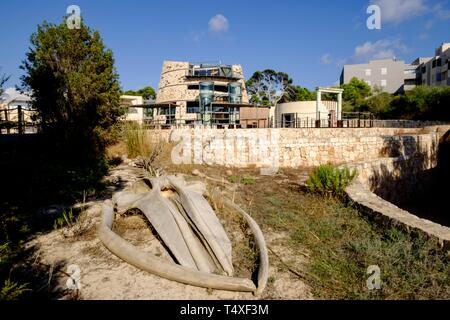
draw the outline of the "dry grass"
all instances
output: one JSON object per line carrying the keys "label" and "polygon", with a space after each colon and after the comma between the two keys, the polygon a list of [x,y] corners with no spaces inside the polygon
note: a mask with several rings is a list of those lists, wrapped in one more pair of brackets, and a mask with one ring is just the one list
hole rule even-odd
{"label": "dry grass", "polygon": [[[276,245],[279,254],[284,246],[286,252],[290,252],[293,261],[306,259],[306,264],[290,264],[290,259],[283,259],[289,266],[283,266],[275,255],[271,253],[271,265],[286,269],[295,269],[295,274],[310,286],[315,297],[321,299],[450,299],[450,257],[440,249],[436,241],[428,239],[422,234],[408,234],[393,228],[382,228],[370,222],[353,208],[337,200],[329,199],[307,193],[298,182],[305,175],[304,171],[286,170],[280,175],[272,177],[258,177],[257,172],[250,170],[235,170],[234,175],[253,175],[257,177],[257,183],[249,185],[236,184],[237,188],[233,195],[236,203],[249,212],[261,227],[265,235],[282,234],[287,235]],[[381,269],[382,290],[369,291],[366,286],[367,270],[369,265],[378,265]],[[223,221],[227,232],[231,234],[240,228],[230,213],[218,210],[218,214]],[[208,175],[220,176],[221,169],[206,167],[202,171]],[[244,264],[252,258],[245,253],[243,262],[238,260],[243,258],[236,255],[236,264]],[[242,238],[237,242],[246,245]],[[248,263],[245,270],[250,270]]]}

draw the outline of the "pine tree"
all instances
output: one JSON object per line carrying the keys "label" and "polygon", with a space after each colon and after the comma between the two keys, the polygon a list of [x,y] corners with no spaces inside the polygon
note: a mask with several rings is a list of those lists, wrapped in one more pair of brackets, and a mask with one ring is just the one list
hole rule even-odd
{"label": "pine tree", "polygon": [[58,25],[44,22],[31,37],[31,46],[21,67],[26,73],[22,78],[22,90],[32,91],[32,102],[38,113],[38,117],[41,122],[43,133],[47,135],[50,140],[55,141],[71,155],[77,155],[81,158],[98,159],[103,153],[108,141],[108,132],[122,114],[119,104],[120,94],[120,86],[114,63],[112,50],[106,49],[99,32],[93,31],[82,22],[80,29],[69,29],[65,22]]}

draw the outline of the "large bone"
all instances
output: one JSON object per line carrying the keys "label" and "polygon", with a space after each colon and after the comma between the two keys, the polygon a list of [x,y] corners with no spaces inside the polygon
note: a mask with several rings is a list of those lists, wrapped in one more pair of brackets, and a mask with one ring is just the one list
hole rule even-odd
{"label": "large bone", "polygon": [[197,269],[197,266],[194,260],[177,223],[174,218],[170,207],[166,204],[166,199],[162,196],[159,185],[159,181],[156,179],[152,179],[153,190],[148,195],[136,201],[133,206],[141,210],[153,226],[164,243],[169,249],[178,262],[183,266],[195,269]]}
{"label": "large bone", "polygon": [[153,257],[143,252],[113,232],[112,227],[114,219],[114,209],[111,201],[107,200],[104,204],[102,210],[103,217],[98,231],[99,237],[105,246],[112,252],[125,261],[143,270],[167,279],[190,285],[207,288],[222,290],[250,292],[255,292],[256,288],[253,282],[249,279],[229,277],[206,273],[198,271],[168,262],[162,259]]}
{"label": "large bone", "polygon": [[191,190],[182,185],[178,179],[171,177],[167,177],[170,183],[179,195],[187,214],[197,227],[206,240],[223,269],[231,277],[233,273],[232,256],[232,250],[231,243],[222,225],[209,204],[202,194]]}

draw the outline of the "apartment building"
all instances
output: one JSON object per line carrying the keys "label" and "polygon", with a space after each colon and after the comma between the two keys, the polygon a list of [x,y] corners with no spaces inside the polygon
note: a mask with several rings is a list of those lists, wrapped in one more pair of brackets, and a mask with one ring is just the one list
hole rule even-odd
{"label": "apartment building", "polygon": [[403,61],[394,59],[372,60],[365,64],[359,64],[345,65],[342,71],[340,81],[341,85],[348,82],[354,77],[363,80],[373,88],[376,86],[381,87],[385,92],[392,93],[400,93],[411,89],[418,85],[441,86],[450,85],[450,74],[449,70],[450,62],[450,43],[444,43],[436,49],[434,57],[419,57],[410,64],[408,64]]}
{"label": "apartment building", "polygon": [[392,94],[402,92],[405,90],[405,85],[416,85],[416,71],[417,67],[400,60],[392,59],[384,59],[382,60],[373,60],[365,64],[359,64],[345,65],[343,68],[340,81],[341,85],[349,82],[354,77],[365,81],[370,86],[373,88],[378,87],[384,91]]}
{"label": "apartment building", "polygon": [[418,65],[417,73],[418,77],[417,78],[419,83],[424,85],[435,86],[446,86],[450,85],[450,74],[449,70],[450,66],[450,43],[444,43],[435,50],[435,56],[428,58],[419,58],[414,62]]}

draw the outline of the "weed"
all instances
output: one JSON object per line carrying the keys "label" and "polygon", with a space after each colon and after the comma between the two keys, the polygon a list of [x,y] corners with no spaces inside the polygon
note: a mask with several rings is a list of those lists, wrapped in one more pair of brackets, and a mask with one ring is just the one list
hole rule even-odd
{"label": "weed", "polygon": [[0,291],[0,300],[15,300],[19,298],[25,293],[30,291],[32,290],[28,288],[28,284],[21,284],[21,285],[15,282],[10,281],[10,279],[6,279],[8,280],[5,280],[4,284]]}
{"label": "weed", "polygon": [[232,176],[228,176],[228,181],[232,183],[240,183],[244,185],[252,185],[256,183],[256,178],[250,175],[239,176],[235,175],[230,175]]}
{"label": "weed", "polygon": [[61,216],[56,219],[53,226],[54,230],[61,230],[64,237],[79,236],[86,232],[90,225],[89,221],[83,216],[83,212],[79,214],[75,218],[72,207],[68,212],[64,211]]}

